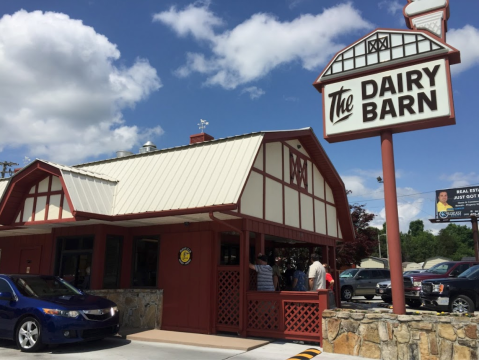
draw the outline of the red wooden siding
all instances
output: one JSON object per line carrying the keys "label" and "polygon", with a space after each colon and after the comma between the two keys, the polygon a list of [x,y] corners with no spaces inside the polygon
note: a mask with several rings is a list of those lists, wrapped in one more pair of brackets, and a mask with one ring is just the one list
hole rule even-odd
{"label": "red wooden siding", "polygon": [[30,267],[30,274],[52,274],[52,264],[54,260],[52,257],[53,253],[52,237],[51,234],[43,234],[41,235],[32,235],[0,238],[0,248],[2,251],[0,261],[0,273],[26,273],[26,268]]}

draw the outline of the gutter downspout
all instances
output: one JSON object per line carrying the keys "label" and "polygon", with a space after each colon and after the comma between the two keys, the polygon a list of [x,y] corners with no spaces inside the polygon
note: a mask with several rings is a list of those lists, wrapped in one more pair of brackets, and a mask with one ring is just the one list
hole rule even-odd
{"label": "gutter downspout", "polygon": [[213,212],[209,212],[209,216],[211,220],[232,229],[240,234],[240,254],[243,254],[240,257],[240,291],[239,314],[239,320],[240,326],[238,334],[243,337],[246,337],[246,305],[246,281],[247,277],[246,275],[249,262],[249,257],[247,261],[247,254],[250,252],[246,250],[245,242],[246,240],[244,232],[240,229],[224,221],[219,219],[214,216]]}

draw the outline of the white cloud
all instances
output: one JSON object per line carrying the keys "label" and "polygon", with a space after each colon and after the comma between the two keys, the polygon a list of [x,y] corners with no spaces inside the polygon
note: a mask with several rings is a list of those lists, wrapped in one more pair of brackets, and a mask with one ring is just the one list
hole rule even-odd
{"label": "white cloud", "polygon": [[452,74],[455,75],[467,70],[472,67],[479,65],[479,30],[471,25],[467,25],[460,29],[450,29],[447,33],[447,42],[461,52],[461,63],[452,66],[451,69]]}
{"label": "white cloud", "polygon": [[197,39],[206,40],[210,40],[215,37],[213,28],[224,24],[222,19],[219,18],[208,10],[209,3],[195,3],[187,6],[184,10],[178,11],[174,5],[167,11],[156,14],[153,17],[153,21],[161,22],[169,26],[179,35],[183,37],[189,35],[191,35]]}
{"label": "white cloud", "polygon": [[155,69],[145,60],[138,58],[131,67],[117,67],[113,63],[120,58],[120,51],[108,39],[80,21],[71,19],[65,14],[37,11],[29,13],[22,10],[12,15],[5,15],[0,20],[0,105],[2,111],[0,115],[0,142],[4,148],[25,146],[30,157],[45,158],[68,164],[103,154],[110,154],[116,150],[129,149],[140,142],[145,134],[162,134],[162,128],[144,129],[125,125],[121,111],[126,107],[133,107],[162,86]]}
{"label": "white cloud", "polygon": [[378,7],[381,9],[386,9],[388,13],[394,15],[398,12],[402,12],[403,9],[405,4],[400,3],[398,0],[391,1],[385,0],[378,3]]}
{"label": "white cloud", "polygon": [[[299,62],[306,70],[316,70],[320,65],[324,65],[334,54],[345,46],[339,42],[342,35],[361,30],[371,29],[372,25],[361,17],[361,13],[348,3],[331,7],[316,15],[305,14],[289,22],[282,22],[271,14],[257,13],[232,29],[218,34],[214,32],[214,28],[225,23],[208,9],[208,4],[189,4],[183,11],[172,7],[167,11],[156,14],[153,19],[167,25],[179,36],[192,35],[195,39],[204,41],[211,51],[211,55],[200,53],[188,53],[186,63],[175,72],[180,76],[187,76],[194,72],[198,72],[207,76],[206,85],[218,85],[228,89],[233,89],[240,85],[258,80],[279,66],[293,62]],[[196,20],[192,14],[196,14]]]}
{"label": "white cloud", "polygon": [[241,93],[247,93],[249,94],[251,99],[257,99],[266,93],[265,92],[265,91],[260,88],[256,87],[257,86],[254,86],[250,87],[243,89]]}
{"label": "white cloud", "polygon": [[479,184],[479,174],[474,173],[476,172],[471,172],[467,174],[461,172],[457,172],[455,173],[441,176],[440,179],[450,181],[451,183],[450,188],[462,187],[472,185]]}

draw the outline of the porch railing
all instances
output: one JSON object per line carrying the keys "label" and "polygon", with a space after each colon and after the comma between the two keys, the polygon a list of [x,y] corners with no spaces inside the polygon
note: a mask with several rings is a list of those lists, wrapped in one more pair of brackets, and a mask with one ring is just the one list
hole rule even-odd
{"label": "porch railing", "polygon": [[318,342],[322,343],[322,311],[328,308],[328,290],[319,290],[316,292],[292,292],[288,291],[278,292],[263,292],[249,291],[246,295],[247,317],[246,334],[250,336],[267,337]]}

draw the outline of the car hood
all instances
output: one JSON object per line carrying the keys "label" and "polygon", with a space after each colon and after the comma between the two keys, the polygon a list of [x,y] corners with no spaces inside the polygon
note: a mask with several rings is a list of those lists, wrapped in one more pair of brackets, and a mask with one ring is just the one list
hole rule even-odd
{"label": "car hood", "polygon": [[433,279],[427,279],[422,282],[431,283],[451,284],[452,284],[456,282],[461,282],[469,280],[468,278],[437,278]]}
{"label": "car hood", "polygon": [[425,273],[420,273],[418,274],[404,275],[404,277],[414,278],[412,279],[417,280],[419,280],[420,281],[428,279],[432,279],[445,278],[445,274],[441,274]]}
{"label": "car hood", "polygon": [[57,296],[45,297],[34,299],[38,301],[43,303],[54,304],[62,307],[67,309],[78,310],[85,310],[100,309],[109,308],[116,305],[115,303],[107,299],[101,297],[84,294],[85,295],[69,295]]}

